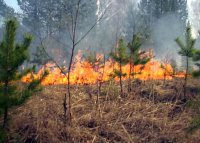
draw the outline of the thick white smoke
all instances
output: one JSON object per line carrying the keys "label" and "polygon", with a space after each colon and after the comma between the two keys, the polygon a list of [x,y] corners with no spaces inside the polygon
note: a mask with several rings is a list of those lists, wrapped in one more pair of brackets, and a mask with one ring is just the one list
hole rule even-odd
{"label": "thick white smoke", "polygon": [[200,5],[200,1],[198,0],[189,0],[187,1],[188,7],[188,19],[193,29],[193,36],[197,37],[199,33],[200,29],[200,8],[199,10]]}

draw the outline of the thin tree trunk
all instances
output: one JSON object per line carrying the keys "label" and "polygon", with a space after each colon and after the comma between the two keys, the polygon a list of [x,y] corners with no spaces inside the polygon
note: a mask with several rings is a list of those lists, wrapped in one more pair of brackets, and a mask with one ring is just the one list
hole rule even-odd
{"label": "thin tree trunk", "polygon": [[167,72],[166,74],[166,68],[164,68],[165,72],[164,70],[164,86],[166,82],[166,76]]}
{"label": "thin tree trunk", "polygon": [[131,76],[132,70],[132,66],[131,57],[130,60],[130,64],[129,71],[129,75],[128,88],[128,92],[131,92],[132,88],[131,87]]}
{"label": "thin tree trunk", "polygon": [[135,65],[133,65],[133,81],[135,78]]}
{"label": "thin tree trunk", "polygon": [[3,127],[4,129],[7,125],[8,115],[8,99],[7,101],[8,97],[7,99],[8,93],[8,81],[6,81],[4,87],[4,96],[7,98],[6,101],[4,109],[4,116]]}
{"label": "thin tree trunk", "polygon": [[71,96],[70,83],[71,85],[70,78],[71,70],[74,54],[75,45],[74,47],[74,40],[73,42],[73,46],[71,56],[68,70],[68,74],[67,78],[68,82],[67,86],[68,98],[68,117],[70,124],[71,122]]}
{"label": "thin tree trunk", "polygon": [[100,81],[98,85],[98,92],[96,100],[96,104],[98,108],[99,101],[99,97],[101,93],[101,91],[102,81]]}
{"label": "thin tree trunk", "polygon": [[98,92],[96,100],[96,105],[98,105],[100,93],[101,87],[101,80],[98,85]]}
{"label": "thin tree trunk", "polygon": [[[75,33],[74,35],[73,42],[73,46],[71,55],[70,60],[68,71],[67,80],[68,82],[67,87],[68,97],[68,119],[71,124],[71,98],[70,83],[71,85],[70,79],[71,69],[74,55],[75,45]],[[67,107],[64,107],[64,113],[65,112],[67,112],[65,110]],[[63,99],[65,100],[64,103],[66,103],[67,98]],[[66,113],[65,113],[65,117],[66,117]],[[64,105],[66,106],[66,104]]]}
{"label": "thin tree trunk", "polygon": [[69,64],[68,73],[67,79],[68,79],[67,89],[68,95],[68,119],[71,125],[71,116],[72,118],[71,113],[71,96],[70,83],[71,85],[70,79],[71,69],[74,55],[74,51],[77,44],[76,39],[76,37],[77,23],[79,11],[81,0],[79,0],[77,4],[77,8],[75,16],[75,20],[72,15],[72,37],[71,35],[72,39],[72,48],[70,60]]}
{"label": "thin tree trunk", "polygon": [[132,78],[133,77],[132,79],[134,80],[135,78],[135,66],[134,64],[132,68],[133,74]]}
{"label": "thin tree trunk", "polygon": [[4,129],[7,125],[7,122],[8,118],[7,120],[8,116],[8,106],[6,105],[4,109],[4,118],[3,127]]}
{"label": "thin tree trunk", "polygon": [[187,82],[189,69],[189,58],[187,56],[186,63],[186,70],[184,82],[184,99],[186,97],[187,89]]}
{"label": "thin tree trunk", "polygon": [[64,111],[64,120],[66,126],[67,116],[67,101],[66,103],[67,99],[67,95],[65,93],[63,105]]}
{"label": "thin tree trunk", "polygon": [[68,83],[67,87],[68,89],[67,88],[68,92],[68,99],[69,97],[68,102],[68,117],[70,124],[71,122],[71,97],[70,84],[70,72],[69,70],[68,77]]}
{"label": "thin tree trunk", "polygon": [[100,93],[101,93],[102,81],[104,76],[105,68],[105,54],[104,57],[104,61],[103,66],[103,70],[99,84],[97,97],[96,102],[97,106],[98,105]]}
{"label": "thin tree trunk", "polygon": [[120,83],[121,93],[121,99],[123,96],[123,91],[122,78],[122,65],[120,60],[120,77],[119,75],[120,79]]}

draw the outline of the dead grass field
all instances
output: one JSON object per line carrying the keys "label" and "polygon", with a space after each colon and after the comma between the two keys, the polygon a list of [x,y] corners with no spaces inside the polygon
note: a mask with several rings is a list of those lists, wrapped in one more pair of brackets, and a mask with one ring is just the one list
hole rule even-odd
{"label": "dead grass field", "polygon": [[[119,86],[115,83],[103,83],[102,92],[100,98],[99,106],[97,107],[95,103],[97,91],[96,85],[73,86],[72,118],[72,126],[63,127],[63,98],[66,91],[65,85],[55,86],[53,85],[44,87],[44,90],[40,93],[34,96],[27,102],[21,106],[11,110],[10,115],[10,124],[8,134],[8,142],[44,143],[57,143],[72,142],[76,143],[80,142],[87,143],[116,143],[114,142],[124,143],[196,143],[200,142],[200,130],[193,134],[187,134],[186,131],[190,124],[192,112],[191,109],[186,107],[185,104],[180,102],[181,88],[181,82],[176,80],[169,81],[164,86],[162,81],[153,81],[145,82],[136,81],[133,85],[133,91],[130,93],[126,93],[126,97],[122,99],[118,99],[119,91]],[[188,100],[196,95],[195,86],[199,86],[199,80],[192,80],[189,85]]]}

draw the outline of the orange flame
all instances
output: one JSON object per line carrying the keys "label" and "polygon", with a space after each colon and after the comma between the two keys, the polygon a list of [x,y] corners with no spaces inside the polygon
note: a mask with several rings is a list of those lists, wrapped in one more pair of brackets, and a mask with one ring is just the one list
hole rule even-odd
{"label": "orange flame", "polygon": [[[113,74],[113,70],[119,68],[117,63],[115,63],[110,59],[104,62],[106,63],[96,63],[92,65],[86,60],[82,59],[82,54],[80,50],[77,55],[75,57],[74,63],[72,66],[71,74],[70,79],[71,84],[94,84],[98,82],[99,81],[107,81],[111,79],[110,75]],[[136,78],[143,80],[155,80],[164,79],[164,77],[169,80],[173,77],[169,75],[171,74],[173,70],[171,65],[166,63],[165,68],[165,69],[161,68],[161,64],[159,61],[155,60],[152,58],[144,67],[142,71],[141,69],[141,65],[135,66],[134,71],[136,72],[140,72],[140,74],[135,75],[135,79]],[[66,84],[68,83],[66,75],[62,74],[60,70],[56,65],[52,63],[48,63],[48,64],[41,68],[37,74],[29,74],[26,76],[22,77],[22,82],[31,82],[33,75],[36,79],[40,77],[46,68],[49,72],[49,74],[42,83],[44,85],[50,85],[54,84],[55,85]],[[124,73],[129,74],[130,66],[128,63],[127,65],[123,66],[122,69]],[[103,60],[103,55],[98,54],[100,55],[97,55],[97,59],[99,59]],[[151,58],[151,52],[147,52]],[[125,80],[129,77],[127,76],[123,79]],[[62,68],[66,71],[67,67]],[[115,78],[116,81],[119,78]],[[166,70],[168,71],[166,75]],[[182,77],[181,74],[180,77]]]}

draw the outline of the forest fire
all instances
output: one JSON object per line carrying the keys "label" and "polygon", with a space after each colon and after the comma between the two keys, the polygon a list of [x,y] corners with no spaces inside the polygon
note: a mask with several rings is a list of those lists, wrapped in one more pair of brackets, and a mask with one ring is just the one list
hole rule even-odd
{"label": "forest fire", "polygon": [[[104,59],[103,55],[97,54],[96,58],[96,62],[92,63],[91,63],[87,60],[83,58],[82,53],[83,52],[79,51],[75,58],[71,73],[70,80],[71,84],[94,84],[100,81],[103,82],[110,80],[112,78],[116,80],[116,81],[120,80],[116,77],[112,76],[114,69],[119,69],[118,64],[113,62],[111,58],[106,61],[104,61]],[[164,78],[169,80],[172,79],[173,67],[169,64],[163,64],[160,62],[152,58],[152,53],[153,52],[149,51],[145,53],[148,54],[151,59],[146,65],[142,66],[143,65],[138,65],[134,67],[134,72],[136,73],[133,78],[137,78],[141,80],[157,80],[164,79]],[[39,78],[41,76],[45,69],[49,71],[49,74],[42,83],[44,85],[54,85],[67,84],[67,76],[63,74],[60,70],[55,64],[51,63],[47,63],[46,65],[41,68],[37,74],[29,74],[26,76],[22,78],[22,82],[31,82],[33,75],[35,78]],[[127,80],[130,72],[130,64],[128,63],[122,67],[122,71],[127,75],[122,79]],[[179,75],[174,75],[177,77],[183,77],[183,74],[177,74]],[[67,71],[67,67],[62,67],[63,71]]]}

